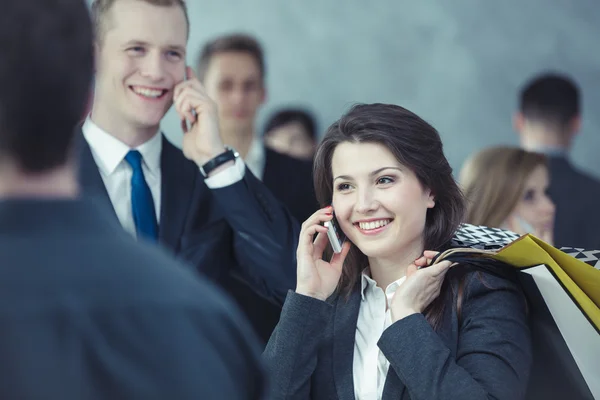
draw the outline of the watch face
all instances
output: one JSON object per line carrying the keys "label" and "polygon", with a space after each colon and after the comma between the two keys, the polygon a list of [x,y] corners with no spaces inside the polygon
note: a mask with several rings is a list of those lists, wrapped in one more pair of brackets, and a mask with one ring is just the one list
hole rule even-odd
{"label": "watch face", "polygon": [[233,148],[229,146],[225,146],[226,150],[233,152],[233,156],[236,158],[240,157],[239,156],[239,153]]}

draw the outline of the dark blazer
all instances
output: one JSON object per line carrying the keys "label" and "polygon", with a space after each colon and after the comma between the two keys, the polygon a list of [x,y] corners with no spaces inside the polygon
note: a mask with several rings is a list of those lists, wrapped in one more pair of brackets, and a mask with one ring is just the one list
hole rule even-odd
{"label": "dark blazer", "polygon": [[296,159],[287,155],[279,153],[269,148],[265,148],[265,166],[262,181],[280,201],[284,203],[293,215],[302,223],[315,212],[319,207],[314,190],[313,179],[312,162]]}
{"label": "dark blazer", "polygon": [[[312,176],[312,163],[296,159],[265,147],[265,165],[262,182],[289,210],[299,222],[303,222],[319,208],[315,195]],[[281,304],[277,304],[257,294],[242,280],[234,278],[226,283],[228,290],[232,294],[251,321],[262,342],[266,344],[279,319],[281,311]]]}
{"label": "dark blazer", "polygon": [[0,398],[5,399],[220,399],[259,399],[263,391],[264,379],[256,339],[241,314],[214,285],[195,275],[156,247],[137,242],[113,219],[111,209],[88,200],[0,200],[0,327]]}
{"label": "dark blazer", "polygon": [[[435,332],[422,314],[415,314],[395,322],[382,333],[378,346],[390,363],[383,393],[383,400],[483,399],[518,400],[524,397],[531,361],[531,348],[524,297],[516,283],[486,274],[480,280],[476,274],[468,273],[466,279],[460,319],[455,308],[457,289],[443,291],[446,305],[439,330]],[[325,302],[290,292],[284,305],[280,321],[263,355],[272,384],[271,395],[273,399],[354,399],[353,372],[353,359],[356,328],[361,299],[358,287],[348,299],[336,296]]]}
{"label": "dark blazer", "polygon": [[[220,189],[208,189],[197,165],[184,157],[182,152],[163,137],[161,160],[162,181],[159,238],[160,243],[172,253],[190,262],[200,274],[221,285],[233,274],[237,276],[263,297],[276,304],[282,304],[287,291],[295,287],[295,256],[300,225],[281,204],[248,169],[243,179],[235,184]],[[88,144],[80,134],[80,180],[85,193],[97,195],[112,207],[104,184]]]}
{"label": "dark blazer", "polygon": [[549,194],[556,206],[556,211],[554,235],[554,242],[557,247],[570,247],[590,249],[600,249],[600,214],[598,210],[598,202],[600,198],[600,181],[574,168],[567,158],[559,156],[549,156],[549,163],[551,184],[549,190]]}

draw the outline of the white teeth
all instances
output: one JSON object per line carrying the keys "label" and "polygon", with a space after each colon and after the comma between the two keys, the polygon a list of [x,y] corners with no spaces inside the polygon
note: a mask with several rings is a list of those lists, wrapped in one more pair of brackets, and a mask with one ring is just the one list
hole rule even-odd
{"label": "white teeth", "polygon": [[387,219],[383,220],[380,220],[368,222],[359,222],[359,225],[360,229],[367,230],[377,229],[386,225],[391,221]]}
{"label": "white teeth", "polygon": [[145,88],[133,87],[133,91],[136,93],[145,97],[153,98],[157,98],[163,94],[163,90],[158,90]]}

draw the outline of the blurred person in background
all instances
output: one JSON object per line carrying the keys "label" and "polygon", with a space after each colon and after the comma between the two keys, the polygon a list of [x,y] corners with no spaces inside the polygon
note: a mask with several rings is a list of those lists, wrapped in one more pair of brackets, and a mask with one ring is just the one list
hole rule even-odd
{"label": "blurred person in background", "polygon": [[464,164],[459,179],[467,200],[467,212],[465,222],[475,225],[480,225],[510,230],[521,235],[531,233],[550,244],[553,244],[555,205],[547,193],[550,182],[547,159],[544,155],[525,151],[515,147],[491,147],[483,150],[471,156]]}
{"label": "blurred person in background", "polygon": [[267,147],[282,154],[286,154],[292,157],[312,162],[317,143],[316,133],[316,124],[314,116],[306,110],[294,108],[285,108],[277,111],[270,116],[265,125],[263,139]]}
{"label": "blurred person in background", "polygon": [[522,87],[519,97],[519,109],[515,114],[513,121],[515,130],[519,133],[522,148],[547,155],[550,175],[549,195],[556,204],[556,216],[554,232],[554,240],[557,246],[580,247],[591,249],[600,249],[600,215],[597,211],[597,204],[600,197],[600,181],[576,168],[569,159],[569,153],[575,139],[581,128],[581,97],[579,88],[573,79],[563,74],[553,73],[545,73],[534,77]]}
{"label": "blurred person in background", "polygon": [[215,38],[204,45],[201,50],[197,65],[199,78],[203,83],[209,96],[216,102],[219,112],[219,124],[224,143],[236,149],[248,167],[290,211],[299,221],[303,221],[318,208],[312,185],[312,162],[299,160],[289,155],[277,152],[266,146],[257,130],[257,115],[267,97],[266,76],[266,66],[263,48],[256,38],[243,34],[231,34]]}
{"label": "blurred person in background", "polygon": [[[202,46],[197,64],[198,75],[205,87],[208,95],[217,103],[220,130],[224,143],[236,149],[253,175],[262,180],[264,184],[286,207],[299,222],[318,209],[312,182],[312,163],[294,158],[277,152],[265,147],[261,137],[257,132],[257,115],[267,96],[267,90],[265,81],[266,69],[263,50],[259,42],[253,37],[242,34],[230,34],[215,38]],[[248,283],[244,277],[233,273],[225,284],[229,292],[234,296],[251,320],[258,334],[266,343],[279,318],[281,306],[249,290]]]}

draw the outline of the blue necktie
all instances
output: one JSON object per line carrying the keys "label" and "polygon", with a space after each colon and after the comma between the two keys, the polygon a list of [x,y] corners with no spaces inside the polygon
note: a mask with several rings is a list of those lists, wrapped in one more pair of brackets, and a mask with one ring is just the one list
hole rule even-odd
{"label": "blue necktie", "polygon": [[155,208],[152,194],[145,178],[142,168],[142,155],[137,150],[132,150],[125,156],[125,160],[131,165],[133,172],[131,182],[131,193],[132,213],[136,228],[138,238],[143,238],[155,242],[158,237],[158,226],[156,218]]}

